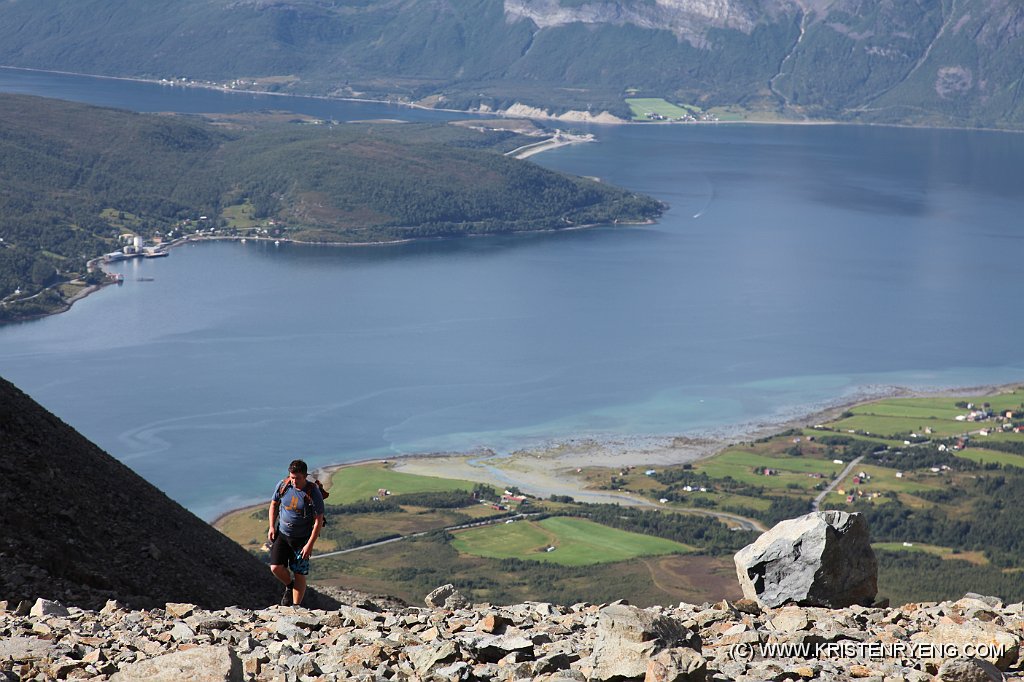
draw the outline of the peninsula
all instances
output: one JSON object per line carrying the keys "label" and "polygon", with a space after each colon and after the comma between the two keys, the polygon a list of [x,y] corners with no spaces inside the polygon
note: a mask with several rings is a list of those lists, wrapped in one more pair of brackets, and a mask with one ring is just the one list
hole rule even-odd
{"label": "peninsula", "polygon": [[191,116],[140,114],[26,96],[2,95],[0,99],[0,182],[6,189],[0,202],[0,323],[61,311],[85,291],[103,283],[105,274],[89,263],[99,256],[128,248],[162,254],[165,245],[184,238],[259,238],[319,244],[369,244],[582,227],[594,224],[647,223],[661,214],[664,205],[651,198],[590,180],[549,171],[519,157],[541,147],[580,139],[530,124],[503,126],[500,121],[474,121],[474,125],[418,124],[383,121],[336,123],[285,113],[234,115],[208,119]]}

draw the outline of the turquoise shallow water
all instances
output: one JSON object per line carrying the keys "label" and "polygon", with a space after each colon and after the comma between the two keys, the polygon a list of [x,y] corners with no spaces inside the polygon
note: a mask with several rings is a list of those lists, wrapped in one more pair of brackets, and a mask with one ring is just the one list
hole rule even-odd
{"label": "turquoise shallow water", "polygon": [[[488,447],[503,451],[538,441],[586,436],[615,439],[737,429],[738,425],[776,421],[888,386],[943,387],[1024,381],[1021,316],[1014,311],[1024,249],[1024,192],[1017,181],[1024,157],[1024,137],[1010,134],[844,127],[748,126],[592,128],[600,141],[548,152],[533,159],[549,167],[593,176],[659,197],[673,207],[657,225],[348,249],[226,242],[176,248],[170,258],[121,265],[126,284],[86,298],[66,314],[0,329],[0,373],[191,509],[208,518],[232,506],[266,498],[288,459],[301,455],[315,465],[408,453]],[[147,110],[203,111],[220,106],[266,108],[260,99],[112,81],[31,75],[34,91]],[[317,100],[274,98],[275,108],[337,107],[335,118],[369,118],[378,112]],[[11,72],[0,70],[0,90],[30,87]]]}

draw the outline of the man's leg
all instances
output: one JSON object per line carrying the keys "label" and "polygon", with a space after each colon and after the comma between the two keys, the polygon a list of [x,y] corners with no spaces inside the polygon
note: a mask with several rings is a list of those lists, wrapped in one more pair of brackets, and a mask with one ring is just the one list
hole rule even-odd
{"label": "man's leg", "polygon": [[291,574],[287,566],[281,565],[271,565],[270,569],[274,576],[285,586],[289,585],[292,581]]}
{"label": "man's leg", "polygon": [[294,580],[292,597],[294,605],[300,605],[304,597],[307,584],[307,578],[310,568],[310,559],[302,559],[301,550],[297,550],[293,558],[289,563],[289,567],[292,571],[294,575]]}
{"label": "man's leg", "polygon": [[292,550],[284,535],[279,533],[275,539],[270,552],[270,569],[272,573],[286,588],[279,603],[284,606],[289,606],[292,602],[292,592],[293,582],[288,564],[292,554]]}

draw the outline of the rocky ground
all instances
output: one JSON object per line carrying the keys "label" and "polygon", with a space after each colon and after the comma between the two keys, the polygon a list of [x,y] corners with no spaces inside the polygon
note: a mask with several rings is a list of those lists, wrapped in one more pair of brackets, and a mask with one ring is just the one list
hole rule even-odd
{"label": "rocky ground", "polygon": [[1024,670],[1020,644],[1024,633],[1024,604],[1005,605],[993,598],[971,594],[955,602],[910,604],[898,607],[829,609],[791,606],[763,610],[751,600],[641,609],[619,602],[607,605],[527,603],[509,606],[471,605],[448,585],[428,595],[426,607],[410,607],[353,594],[335,595],[345,605],[329,611],[277,606],[256,611],[232,607],[213,611],[175,602],[153,610],[129,610],[113,601],[97,612],[40,600],[14,605],[0,601],[0,679],[45,680],[61,679],[234,681],[239,680],[501,680],[578,681],[645,680],[649,682],[700,680],[758,682],[767,680],[980,681],[1023,678]]}

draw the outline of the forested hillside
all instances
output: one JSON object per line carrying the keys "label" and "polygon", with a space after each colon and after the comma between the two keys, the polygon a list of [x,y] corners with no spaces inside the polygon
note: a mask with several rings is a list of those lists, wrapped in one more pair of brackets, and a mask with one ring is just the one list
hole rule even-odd
{"label": "forested hillside", "polygon": [[649,220],[661,212],[660,202],[591,181],[558,174],[500,153],[524,143],[520,134],[440,124],[360,124],[264,123],[255,119],[216,125],[194,117],[147,115],[22,96],[0,96],[0,300],[0,321],[58,310],[68,292],[52,285],[79,277],[98,282],[102,273],[86,274],[86,261],[120,247],[124,232],[167,239],[200,228],[240,234],[262,227],[272,236],[306,241],[361,242],[561,228],[584,224]]}
{"label": "forested hillside", "polygon": [[627,119],[631,114],[624,98],[663,98],[704,108],[725,107],[762,115],[971,126],[1021,127],[1024,123],[1021,71],[1024,60],[1024,6],[1003,0],[868,3],[861,0],[561,0],[386,0],[173,0],[159,4],[101,0],[18,0],[0,4],[0,64],[159,79],[191,79],[244,88],[349,96],[394,97],[457,108],[505,108],[517,102],[554,111],[610,112]]}

